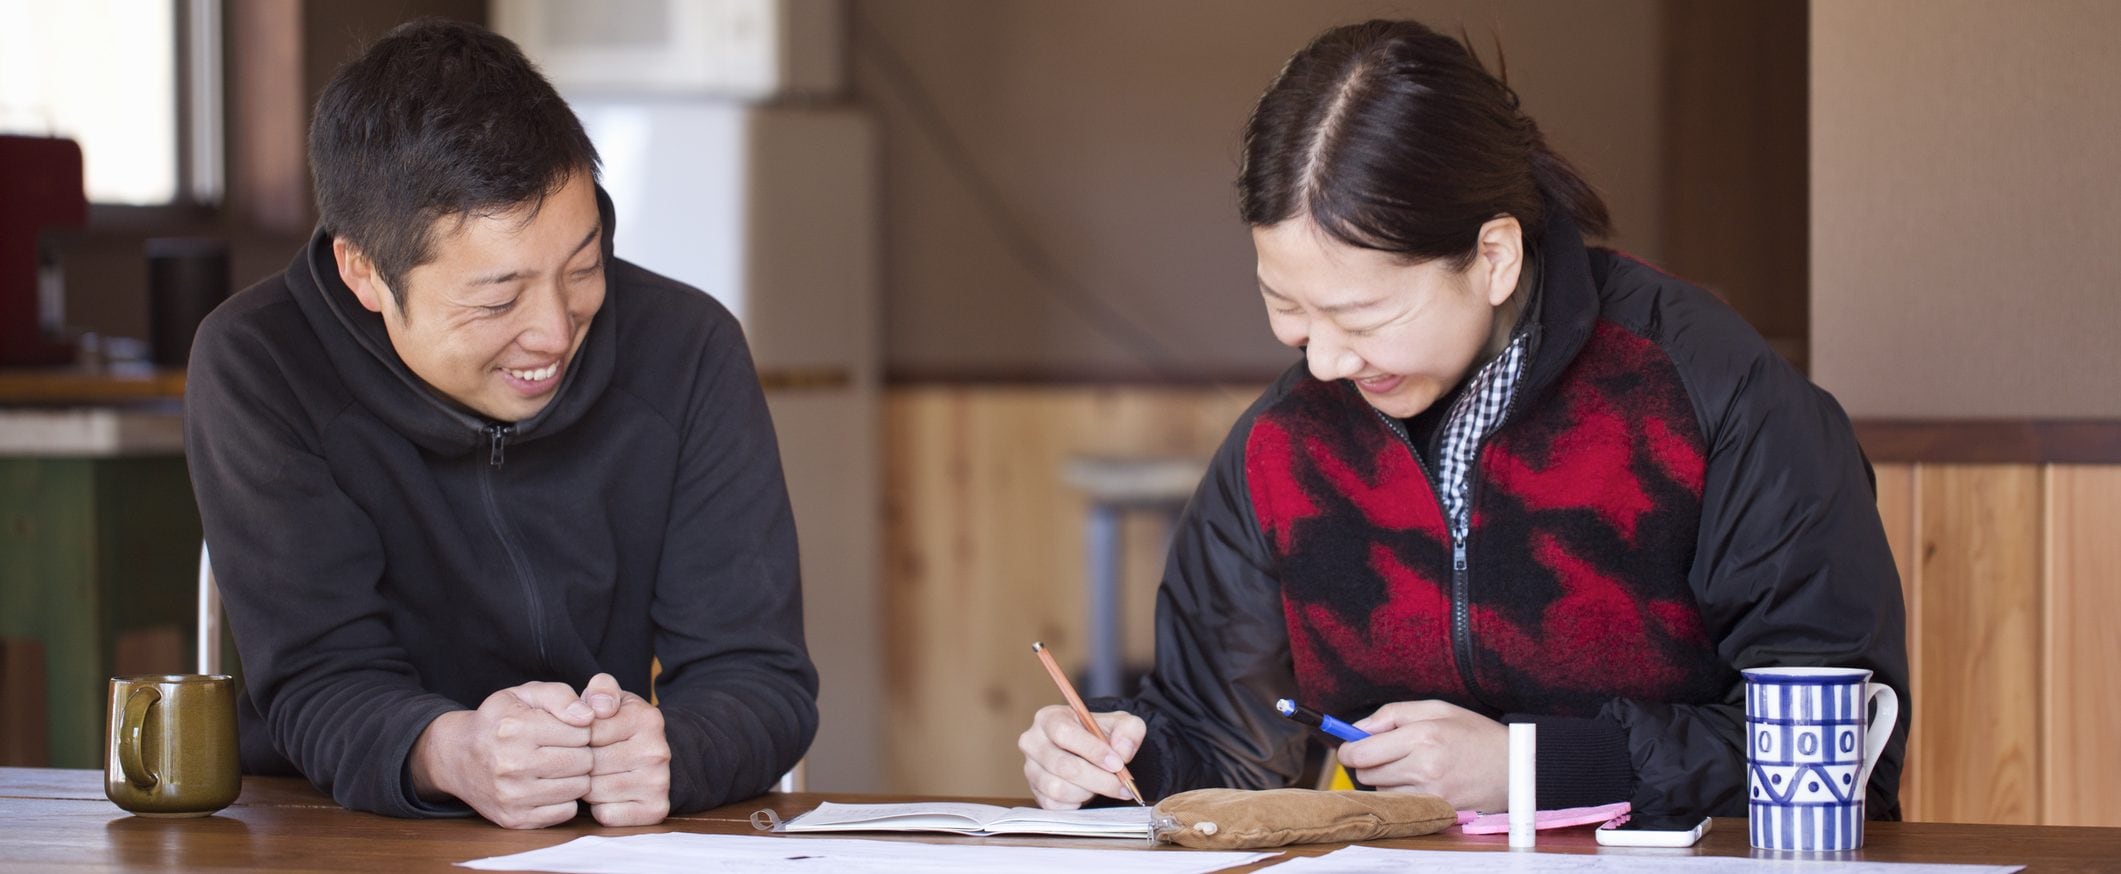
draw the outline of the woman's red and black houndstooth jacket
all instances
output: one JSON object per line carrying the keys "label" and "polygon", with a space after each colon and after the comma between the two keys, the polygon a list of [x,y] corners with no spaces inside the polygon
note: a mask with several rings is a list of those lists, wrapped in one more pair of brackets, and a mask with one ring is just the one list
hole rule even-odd
{"label": "woman's red and black houndstooth jacket", "polygon": [[[1131,770],[1157,796],[1200,786],[1285,786],[1304,770],[1306,730],[1273,714],[1274,699],[1293,696],[1352,720],[1388,702],[1439,698],[1503,720],[1538,722],[1541,808],[1630,800],[1641,810],[1744,816],[1742,668],[1765,664],[1858,665],[1907,696],[1904,614],[1896,572],[1875,509],[1868,469],[1840,407],[1782,360],[1740,317],[1703,291],[1611,251],[1586,249],[1574,227],[1557,220],[1536,249],[1544,267],[1535,348],[1506,421],[1482,446],[1470,480],[1471,518],[1460,559],[1420,453],[1347,382],[1322,383],[1295,365],[1238,420],[1178,527],[1159,600],[1157,666],[1135,698],[1100,703],[1145,717],[1151,734]],[[1895,818],[1908,704],[1869,789],[1869,815]]]}

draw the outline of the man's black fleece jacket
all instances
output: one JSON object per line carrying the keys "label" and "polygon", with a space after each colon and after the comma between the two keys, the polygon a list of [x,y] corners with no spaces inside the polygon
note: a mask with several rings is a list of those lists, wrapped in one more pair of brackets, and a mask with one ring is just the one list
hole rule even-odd
{"label": "man's black fleece jacket", "polygon": [[241,714],[244,770],[260,774],[297,770],[349,808],[400,816],[468,815],[468,806],[422,802],[411,789],[406,763],[413,743],[437,715],[477,706],[494,691],[536,680],[581,686],[597,672],[611,672],[625,689],[649,697],[652,658],[662,667],[653,685],[671,749],[671,811],[690,812],[761,793],[802,756],[815,733],[817,677],[803,640],[796,538],[773,429],[739,323],[708,295],[611,257],[612,209],[603,197],[608,296],[553,401],[531,420],[491,423],[432,392],[401,363],[378,316],[361,307],[337,276],[328,236],[316,236],[285,271],[235,295],[200,327],[185,397],[187,456],[213,563],[249,690]]}

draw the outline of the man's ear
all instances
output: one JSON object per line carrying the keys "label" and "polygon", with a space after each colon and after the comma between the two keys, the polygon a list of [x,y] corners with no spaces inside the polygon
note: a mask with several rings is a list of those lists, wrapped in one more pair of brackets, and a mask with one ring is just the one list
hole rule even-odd
{"label": "man's ear", "polygon": [[1490,220],[1482,225],[1477,236],[1477,261],[1484,269],[1475,273],[1484,277],[1481,290],[1489,305],[1499,307],[1509,299],[1516,289],[1524,264],[1524,247],[1522,226],[1516,217],[1505,214]]}
{"label": "man's ear", "polygon": [[342,280],[366,309],[381,314],[383,305],[383,298],[391,293],[371,260],[358,248],[343,238],[334,238],[333,251],[337,267]]}

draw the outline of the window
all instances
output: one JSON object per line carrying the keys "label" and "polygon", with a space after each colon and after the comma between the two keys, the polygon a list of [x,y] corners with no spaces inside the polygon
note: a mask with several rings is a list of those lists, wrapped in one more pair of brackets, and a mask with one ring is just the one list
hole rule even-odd
{"label": "window", "polygon": [[151,206],[181,202],[210,203],[219,200],[220,172],[219,0],[0,0],[0,133],[76,139],[84,153],[87,196],[94,203]]}

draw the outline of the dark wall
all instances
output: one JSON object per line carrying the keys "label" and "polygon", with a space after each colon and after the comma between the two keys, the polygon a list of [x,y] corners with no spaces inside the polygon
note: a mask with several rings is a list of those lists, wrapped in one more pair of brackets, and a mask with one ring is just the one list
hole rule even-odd
{"label": "dark wall", "polygon": [[893,379],[1263,379],[1295,359],[1271,340],[1254,290],[1251,240],[1234,215],[1237,139],[1247,112],[1287,56],[1324,28],[1372,17],[1412,17],[1451,33],[1463,28],[1493,67],[1499,50],[1529,114],[1605,195],[1619,225],[1613,245],[1717,289],[1784,348],[1801,352],[1805,323],[1805,0],[1730,5],[1671,0],[1607,2],[1452,0],[1167,0],[1150,4],[1122,0],[850,0],[852,88],[883,129],[886,363]]}
{"label": "dark wall", "polygon": [[237,290],[283,267],[316,222],[306,160],[306,131],[313,100],[339,64],[398,22],[428,15],[485,22],[487,0],[373,0],[369,2],[330,2],[323,0],[231,0],[223,6],[226,177],[225,199],[218,210],[100,210],[97,222],[87,232],[70,235],[60,250],[66,285],[67,321],[71,326],[105,336],[144,338],[148,333],[144,241],[157,236],[215,236],[229,242],[232,282]]}
{"label": "dark wall", "polygon": [[1801,367],[1806,361],[1809,284],[1808,4],[1803,0],[1711,4],[1671,0],[1664,12],[1666,139],[1663,196],[1663,267],[1719,293]]}

